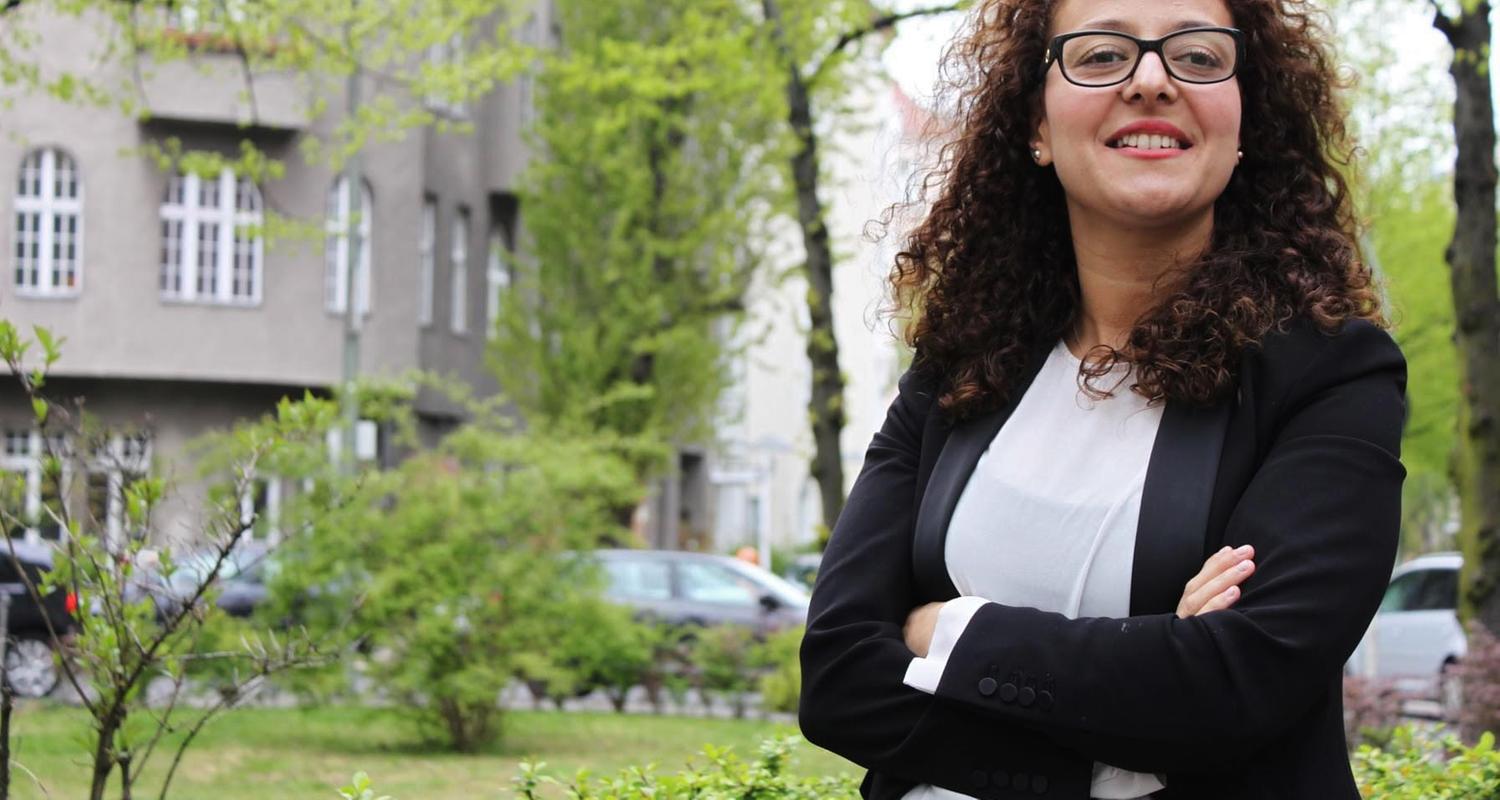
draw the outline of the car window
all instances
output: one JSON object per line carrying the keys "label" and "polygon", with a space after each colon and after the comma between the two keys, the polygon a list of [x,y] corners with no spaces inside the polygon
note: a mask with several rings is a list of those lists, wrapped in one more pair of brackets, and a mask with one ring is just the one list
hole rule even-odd
{"label": "car window", "polygon": [[725,567],[713,563],[695,562],[680,562],[678,567],[683,599],[688,601],[751,606],[759,603],[760,592],[753,582]]}
{"label": "car window", "polygon": [[1452,610],[1456,608],[1458,596],[1458,570],[1434,569],[1426,572],[1426,578],[1420,585],[1412,600],[1411,610]]}
{"label": "car window", "polygon": [[604,560],[604,569],[608,582],[606,595],[614,599],[629,600],[665,601],[671,600],[670,568],[667,563],[633,559]]}
{"label": "car window", "polygon": [[1392,581],[1381,603],[1380,611],[1414,611],[1455,609],[1457,599],[1457,571],[1448,569],[1419,569],[1404,574]]}
{"label": "car window", "polygon": [[1396,611],[1409,611],[1421,585],[1425,580],[1426,570],[1419,570],[1405,573],[1393,580],[1389,586],[1382,600],[1379,610],[1383,612]]}

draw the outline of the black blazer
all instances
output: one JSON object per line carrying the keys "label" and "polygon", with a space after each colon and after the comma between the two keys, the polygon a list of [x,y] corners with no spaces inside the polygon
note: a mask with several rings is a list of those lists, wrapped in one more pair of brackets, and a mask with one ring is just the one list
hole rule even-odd
{"label": "black blazer", "polygon": [[[1376,611],[1395,560],[1404,469],[1398,459],[1405,406],[1405,360],[1388,333],[1365,321],[1350,321],[1331,337],[1300,317],[1243,353],[1235,396],[1205,411],[1167,402],[1146,473],[1132,570],[1131,617],[1068,619],[1058,614],[990,603],[978,612],[953,652],[935,697],[902,684],[912,654],[903,641],[902,624],[914,606],[957,596],[943,561],[948,519],[977,462],[1025,389],[1016,390],[1005,407],[950,427],[934,404],[935,386],[920,373],[907,372],[833,532],[817,579],[802,651],[801,727],[807,739],[868,769],[861,795],[886,800],[925,782],[980,798],[1089,798],[1092,761],[1167,775],[1167,798],[1353,800],[1358,797],[1346,753],[1341,702],[1342,667]],[[1257,569],[1234,608],[1179,621],[1174,612],[1185,583],[1221,545],[1254,544]]]}

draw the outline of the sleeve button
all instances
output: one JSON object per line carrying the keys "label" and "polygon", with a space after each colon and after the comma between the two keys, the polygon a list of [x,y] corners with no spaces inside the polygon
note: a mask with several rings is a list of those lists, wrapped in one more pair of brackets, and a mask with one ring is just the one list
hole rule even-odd
{"label": "sleeve button", "polygon": [[1043,711],[1050,711],[1054,704],[1054,699],[1053,694],[1049,691],[1043,690],[1037,694],[1037,707]]}
{"label": "sleeve button", "polygon": [[984,677],[978,683],[978,690],[981,695],[988,697],[995,693],[997,684],[994,678],[990,677]]}
{"label": "sleeve button", "polygon": [[999,687],[1000,698],[1003,702],[1008,703],[1014,702],[1018,694],[1018,690],[1015,684],[1007,682]]}
{"label": "sleeve button", "polygon": [[1030,776],[1023,772],[1018,772],[1013,774],[1011,784],[1011,788],[1017,791],[1023,791],[1027,789],[1030,781]]}
{"label": "sleeve button", "polygon": [[988,784],[989,778],[986,772],[982,770],[974,770],[971,776],[971,780],[974,786],[978,788],[985,788]]}
{"label": "sleeve button", "polygon": [[1037,775],[1032,778],[1031,783],[1031,788],[1034,793],[1039,795],[1047,792],[1049,782],[1045,776]]}
{"label": "sleeve button", "polygon": [[993,773],[992,780],[994,786],[1002,789],[1011,785],[1011,777],[1009,773],[1003,770],[998,770]]}
{"label": "sleeve button", "polygon": [[1028,686],[1020,689],[1018,695],[1019,704],[1024,707],[1029,707],[1035,702],[1037,693],[1033,688]]}

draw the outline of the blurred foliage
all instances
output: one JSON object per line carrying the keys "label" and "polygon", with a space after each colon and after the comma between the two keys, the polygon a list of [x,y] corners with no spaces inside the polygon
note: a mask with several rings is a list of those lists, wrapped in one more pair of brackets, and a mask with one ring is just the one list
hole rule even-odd
{"label": "blurred foliage", "polygon": [[1356,753],[1352,764],[1362,797],[1384,800],[1475,800],[1500,796],[1500,754],[1494,749],[1494,734],[1486,733],[1470,748],[1451,735],[1437,742],[1409,727],[1401,727],[1395,731],[1388,745],[1382,749],[1363,745]]}
{"label": "blurred foliage", "polygon": [[[286,510],[299,533],[280,545],[272,601],[262,608],[271,619],[292,616],[322,635],[340,635],[369,654],[361,663],[376,689],[412,712],[436,738],[459,750],[474,751],[500,734],[498,697],[520,668],[540,657],[551,662],[571,631],[582,637],[610,635],[578,626],[574,615],[592,613],[602,625],[612,621],[589,598],[598,588],[566,553],[590,548],[614,530],[610,509],[636,495],[638,488],[628,464],[605,444],[586,439],[537,438],[497,425],[470,424],[457,430],[432,451],[415,453],[396,468],[368,470],[341,483],[330,477],[328,489],[305,493]],[[603,672],[623,670],[630,653],[590,653],[596,660],[582,666]]]}

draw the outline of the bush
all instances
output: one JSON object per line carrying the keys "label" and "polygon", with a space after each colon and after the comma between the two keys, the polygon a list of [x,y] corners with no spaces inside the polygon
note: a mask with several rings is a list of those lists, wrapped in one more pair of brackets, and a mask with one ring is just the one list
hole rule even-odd
{"label": "bush", "polygon": [[[448,436],[436,451],[415,455],[396,468],[363,474],[309,529],[285,543],[284,568],[272,588],[283,603],[314,594],[325,613],[309,616],[309,624],[343,625],[370,650],[368,675],[387,696],[409,710],[426,730],[458,751],[475,751],[500,736],[500,694],[518,672],[550,663],[566,631],[580,629],[574,619],[595,587],[563,551],[588,549],[613,526],[609,511],[636,490],[628,468],[597,444],[555,438],[543,440],[470,426]],[[578,665],[583,672],[618,674],[635,649]]]}
{"label": "bush", "polygon": [[800,659],[800,647],[806,627],[798,626],[772,634],[757,650],[755,659],[756,665],[766,670],[758,679],[763,709],[769,712],[795,713],[798,709],[801,682]]}
{"label": "bush", "polygon": [[1357,677],[1345,677],[1343,684],[1343,704],[1345,715],[1345,730],[1347,747],[1352,752],[1361,745],[1367,744],[1377,747],[1385,747],[1389,742],[1393,731],[1399,723],[1402,697],[1391,681]]}
{"label": "bush", "polygon": [[726,750],[708,746],[703,750],[709,766],[701,770],[688,769],[670,777],[655,777],[651,767],[626,769],[613,779],[591,777],[582,772],[569,784],[542,774],[543,764],[523,763],[514,782],[516,795],[525,800],[538,800],[542,785],[566,785],[568,797],[578,800],[707,800],[739,798],[754,798],[758,800],[838,800],[858,797],[858,781],[848,774],[813,778],[788,775],[786,768],[792,750],[802,740],[794,736],[762,743],[757,761],[745,763]]}
{"label": "bush", "polygon": [[1500,754],[1495,751],[1493,733],[1484,733],[1473,747],[1467,747],[1455,737],[1447,736],[1440,742],[1423,741],[1409,727],[1399,727],[1393,733],[1389,746],[1385,750],[1363,745],[1354,756],[1353,767],[1363,797],[1385,800],[1476,800],[1500,796]]}
{"label": "bush", "polygon": [[1474,742],[1482,732],[1500,730],[1500,641],[1479,623],[1470,623],[1468,627],[1468,651],[1463,661],[1454,667],[1455,675],[1461,683],[1462,699],[1458,716],[1459,729],[1465,741]]}
{"label": "bush", "polygon": [[703,629],[693,646],[693,661],[699,672],[700,688],[704,693],[706,705],[710,696],[719,695],[730,701],[736,718],[744,718],[746,709],[746,695],[754,684],[753,663],[756,648],[752,632],[745,627],[734,625],[721,625]]}

